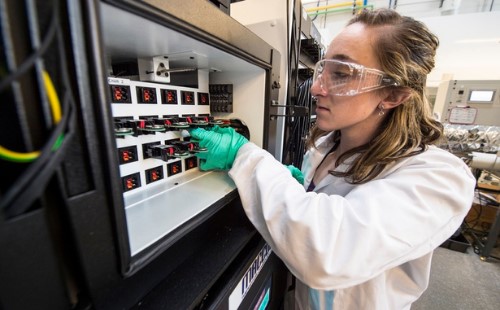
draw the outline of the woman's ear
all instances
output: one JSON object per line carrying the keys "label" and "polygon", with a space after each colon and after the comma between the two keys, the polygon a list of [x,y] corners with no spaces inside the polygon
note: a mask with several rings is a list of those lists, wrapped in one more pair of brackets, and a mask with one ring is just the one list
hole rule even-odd
{"label": "woman's ear", "polygon": [[395,89],[391,89],[390,91],[385,98],[381,102],[384,106],[386,109],[390,109],[394,108],[408,100],[411,95],[411,90],[407,88],[397,88]]}

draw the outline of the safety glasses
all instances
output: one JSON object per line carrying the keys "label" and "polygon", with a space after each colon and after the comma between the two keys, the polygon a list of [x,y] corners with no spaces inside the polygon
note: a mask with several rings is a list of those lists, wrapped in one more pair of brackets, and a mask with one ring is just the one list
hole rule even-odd
{"label": "safety glasses", "polygon": [[388,76],[382,71],[365,67],[355,63],[346,62],[330,59],[325,59],[316,62],[313,78],[313,83],[319,82],[322,91],[326,92],[332,95],[341,96],[353,96],[359,94],[390,86],[398,86],[398,83]]}

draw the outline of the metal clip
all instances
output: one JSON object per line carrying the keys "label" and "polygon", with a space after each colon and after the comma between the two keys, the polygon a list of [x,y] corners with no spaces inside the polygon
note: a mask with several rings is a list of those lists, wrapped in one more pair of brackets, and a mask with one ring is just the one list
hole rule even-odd
{"label": "metal clip", "polygon": [[278,117],[305,117],[309,116],[309,110],[307,107],[303,106],[282,105],[277,104],[277,101],[273,100],[271,106],[274,107],[283,107],[287,108],[285,114],[271,114],[270,116],[272,121]]}

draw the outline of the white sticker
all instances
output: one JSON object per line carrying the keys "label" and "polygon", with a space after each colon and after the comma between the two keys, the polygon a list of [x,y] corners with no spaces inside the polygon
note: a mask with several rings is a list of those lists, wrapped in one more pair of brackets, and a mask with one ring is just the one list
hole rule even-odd
{"label": "white sticker", "polygon": [[266,243],[245,273],[241,279],[238,284],[229,297],[229,310],[236,310],[239,306],[243,300],[253,283],[257,277],[268,258],[272,251],[269,245]]}
{"label": "white sticker", "polygon": [[449,123],[454,124],[474,124],[475,118],[476,118],[477,110],[476,108],[462,107],[456,107],[451,109],[449,117]]}

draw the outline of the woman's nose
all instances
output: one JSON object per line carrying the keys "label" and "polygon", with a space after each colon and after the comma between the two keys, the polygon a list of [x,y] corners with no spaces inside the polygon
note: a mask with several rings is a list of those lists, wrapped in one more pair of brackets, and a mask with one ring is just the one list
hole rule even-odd
{"label": "woman's nose", "polygon": [[320,96],[324,96],[327,94],[323,88],[321,84],[321,80],[319,79],[315,79],[312,84],[310,90],[311,95],[315,97]]}

